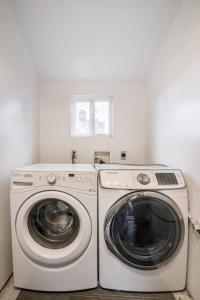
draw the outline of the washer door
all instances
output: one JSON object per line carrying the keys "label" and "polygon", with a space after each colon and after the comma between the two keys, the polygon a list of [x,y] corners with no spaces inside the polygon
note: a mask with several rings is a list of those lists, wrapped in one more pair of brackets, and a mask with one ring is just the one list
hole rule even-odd
{"label": "washer door", "polygon": [[88,213],[84,206],[75,198],[65,193],[56,191],[47,191],[45,192],[41,192],[30,197],[19,209],[16,219],[16,232],[18,240],[22,250],[30,259],[39,264],[50,267],[64,266],[71,263],[82,255],[86,249],[91,239],[92,229],[91,221]]}
{"label": "washer door", "polygon": [[162,194],[157,192],[152,192],[146,191],[144,192],[139,192],[131,193],[122,198],[111,207],[106,217],[105,224],[105,239],[107,246],[113,254],[126,264],[132,267],[145,270],[156,269],[169,262],[177,253],[183,241],[184,235],[184,224],[182,215],[179,209],[173,200]]}

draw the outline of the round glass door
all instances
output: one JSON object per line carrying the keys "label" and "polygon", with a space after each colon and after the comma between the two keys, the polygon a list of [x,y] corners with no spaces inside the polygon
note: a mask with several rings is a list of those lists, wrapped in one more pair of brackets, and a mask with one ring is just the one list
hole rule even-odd
{"label": "round glass door", "polygon": [[105,222],[105,238],[108,248],[121,260],[128,265],[138,269],[155,269],[160,267],[174,257],[183,241],[184,233],[184,225],[182,216],[176,204],[170,199],[161,193],[155,192],[138,192],[136,193],[132,193],[122,198],[116,203],[113,206],[108,213]]}
{"label": "round glass door", "polygon": [[87,210],[80,201],[71,195],[58,191],[43,191],[33,195],[24,202],[17,213],[15,222],[16,224],[16,234],[19,244],[19,245],[26,256],[37,264],[47,267],[58,267],[67,265],[72,263],[83,255],[90,242],[92,234],[92,224],[90,216]]}
{"label": "round glass door", "polygon": [[74,241],[78,234],[80,225],[79,218],[76,211],[72,206],[65,202],[57,199],[46,199],[39,202],[33,206],[28,216],[28,228],[31,235],[34,240],[42,246],[48,248],[53,249],[57,249],[62,248],[67,246]]}

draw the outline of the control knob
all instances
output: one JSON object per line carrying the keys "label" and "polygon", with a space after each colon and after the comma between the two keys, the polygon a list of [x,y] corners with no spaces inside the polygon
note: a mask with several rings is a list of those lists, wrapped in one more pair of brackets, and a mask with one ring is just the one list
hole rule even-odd
{"label": "control knob", "polygon": [[54,184],[56,181],[56,176],[54,174],[50,174],[47,178],[48,183],[50,184]]}
{"label": "control knob", "polygon": [[150,181],[150,179],[148,175],[144,173],[140,173],[139,175],[138,173],[137,179],[139,183],[145,185],[149,183]]}

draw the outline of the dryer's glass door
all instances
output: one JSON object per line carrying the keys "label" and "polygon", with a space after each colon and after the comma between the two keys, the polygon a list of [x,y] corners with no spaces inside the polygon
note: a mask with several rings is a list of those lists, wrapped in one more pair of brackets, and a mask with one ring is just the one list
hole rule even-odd
{"label": "dryer's glass door", "polygon": [[79,218],[76,211],[72,206],[65,202],[61,200],[57,199],[45,199],[35,204],[32,208],[28,216],[28,225],[29,231],[34,240],[44,247],[53,249],[57,249],[65,247],[74,241],[78,234],[80,225]]}
{"label": "dryer's glass door", "polygon": [[108,248],[125,263],[138,269],[155,269],[168,262],[177,252],[182,242],[184,234],[184,225],[181,213],[177,206],[172,200],[160,193],[154,192],[138,192],[136,193],[132,193],[122,198],[112,207],[108,213],[105,224],[105,238]]}

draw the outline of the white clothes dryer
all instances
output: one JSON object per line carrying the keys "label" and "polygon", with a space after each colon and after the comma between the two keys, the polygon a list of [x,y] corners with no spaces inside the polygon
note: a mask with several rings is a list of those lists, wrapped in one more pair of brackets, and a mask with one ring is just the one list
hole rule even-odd
{"label": "white clothes dryer", "polygon": [[97,285],[97,184],[96,172],[91,165],[49,165],[39,164],[16,169],[12,171],[11,186],[11,215],[14,285],[20,288],[44,291],[68,291],[95,288]]}
{"label": "white clothes dryer", "polygon": [[184,179],[180,170],[171,169],[159,166],[129,166],[133,169],[127,169],[127,166],[117,170],[117,166],[102,170],[107,166],[101,166],[99,172],[99,188],[98,192],[99,200],[99,280],[101,287],[116,290],[148,292],[176,291],[185,289],[187,262],[188,232],[188,203],[187,192]]}

